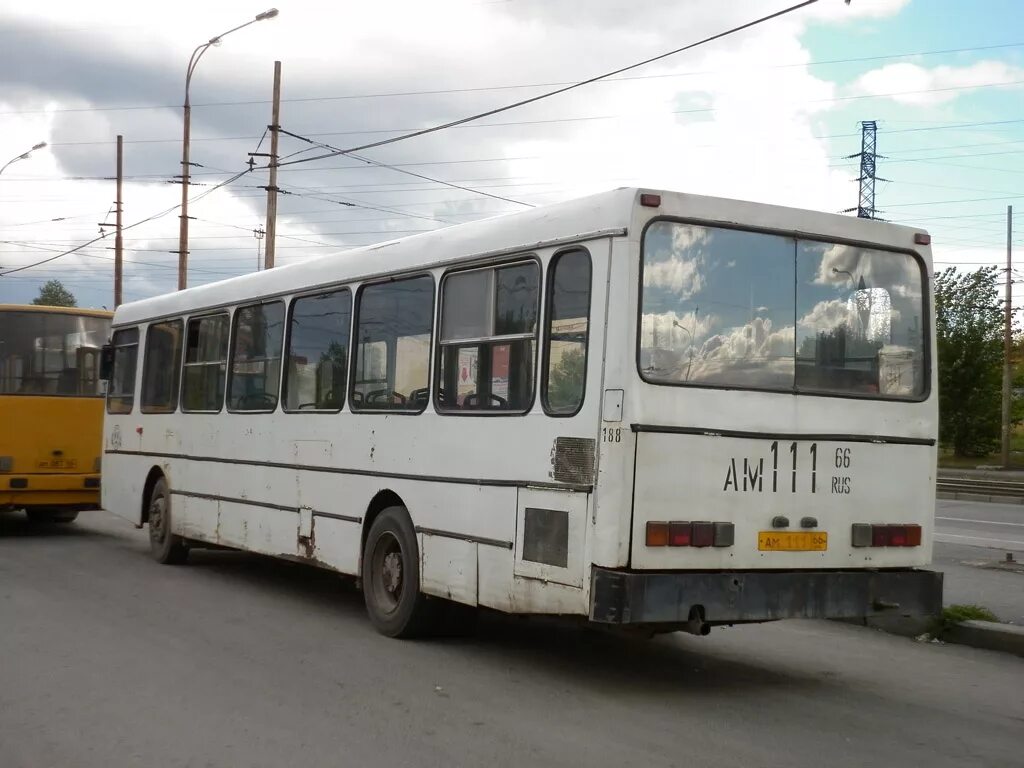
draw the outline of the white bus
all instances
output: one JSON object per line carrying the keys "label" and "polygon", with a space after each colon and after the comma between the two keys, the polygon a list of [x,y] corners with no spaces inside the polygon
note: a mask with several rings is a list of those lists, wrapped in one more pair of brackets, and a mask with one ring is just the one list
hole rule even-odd
{"label": "white bus", "polygon": [[919,230],[843,216],[663,191],[621,189],[586,198],[374,245],[124,305],[114,315],[104,458],[103,506],[149,530],[152,552],[161,563],[183,563],[192,547],[216,545],[297,560],[360,578],[370,620],[386,636],[423,632],[455,603],[513,613],[569,615],[656,632],[797,617],[862,617],[880,613],[927,614],[941,608],[941,575],[921,568],[930,562],[934,507],[937,419],[929,237]]}

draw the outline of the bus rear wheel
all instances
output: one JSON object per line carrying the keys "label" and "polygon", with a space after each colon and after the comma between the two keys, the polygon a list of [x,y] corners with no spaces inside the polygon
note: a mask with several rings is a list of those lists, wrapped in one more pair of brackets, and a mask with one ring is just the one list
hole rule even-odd
{"label": "bus rear wheel", "polygon": [[151,554],[161,564],[183,564],[187,559],[189,551],[181,537],[174,535],[171,531],[171,496],[165,479],[161,477],[155,484],[151,492],[148,509],[149,535]]}
{"label": "bus rear wheel", "polygon": [[26,510],[26,514],[30,521],[37,523],[70,523],[76,520],[78,516],[78,512],[58,509],[32,509]]}
{"label": "bus rear wheel", "polygon": [[363,549],[361,574],[365,605],[371,621],[380,633],[389,637],[406,638],[424,634],[432,627],[433,607],[420,591],[418,546],[414,529],[406,508],[394,505],[382,511],[372,524]]}

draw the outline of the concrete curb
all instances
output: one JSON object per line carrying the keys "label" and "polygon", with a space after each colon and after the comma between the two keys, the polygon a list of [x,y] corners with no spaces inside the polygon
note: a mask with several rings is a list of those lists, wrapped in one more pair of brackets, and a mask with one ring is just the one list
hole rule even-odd
{"label": "concrete curb", "polygon": [[976,620],[968,620],[951,628],[942,639],[946,642],[1009,653],[1024,657],[1024,627],[1015,625]]}
{"label": "concrete curb", "polygon": [[[1024,657],[1024,626],[976,620],[969,620],[954,626],[941,638],[941,642],[989,650],[1004,652]],[[933,624],[933,617],[880,616],[859,620],[841,620],[859,626],[864,626],[888,633],[910,638],[916,638],[928,633]]]}

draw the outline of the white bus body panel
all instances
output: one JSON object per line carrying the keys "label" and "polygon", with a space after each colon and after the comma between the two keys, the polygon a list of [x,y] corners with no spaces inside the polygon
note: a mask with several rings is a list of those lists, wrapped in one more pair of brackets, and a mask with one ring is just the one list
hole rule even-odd
{"label": "white bus body panel", "polygon": [[[736,201],[663,192],[658,209],[639,206],[639,190],[628,189],[299,263],[119,307],[114,327],[139,326],[142,351],[148,321],[240,305],[269,295],[288,297],[325,286],[349,286],[393,272],[432,272],[436,287],[446,268],[533,254],[542,261],[545,296],[551,256],[577,244],[590,252],[593,277],[585,400],[577,415],[558,419],[543,413],[539,394],[527,415],[439,415],[431,402],[423,414],[342,413],[140,414],[141,365],[133,413],[106,416],[103,506],[141,525],[145,479],[157,468],[171,487],[175,532],[188,538],[303,561],[357,576],[368,509],[381,491],[395,495],[408,509],[419,538],[421,586],[429,594],[512,612],[588,614],[593,568],[645,570],[904,568],[928,563],[933,518],[937,416],[935,365],[929,399],[915,403],[656,385],[641,380],[637,364],[640,243],[644,227],[653,217],[668,216],[918,250],[932,274],[927,249],[912,245],[913,230],[883,223]],[[716,520],[736,523],[736,545],[728,548],[645,548],[643,531],[648,520]],[[778,515],[788,516],[797,531],[800,517],[814,516],[830,538],[827,552],[759,553],[756,536]],[[525,559],[524,522],[529,509],[567,514],[565,566]],[[923,547],[858,551],[848,545],[851,522],[919,523],[925,529]],[[557,481],[551,464],[558,437],[593,441],[595,482],[582,488]],[[760,462],[778,439],[781,471],[792,441],[797,443],[800,476],[797,492],[769,492],[768,460],[753,491],[750,464]],[[836,435],[890,435],[924,442],[921,446],[831,440]],[[753,433],[754,438],[642,431],[643,427]],[[819,450],[815,492],[809,491],[807,453],[814,442]],[[852,464],[840,472],[828,458],[838,448],[851,450]],[[848,493],[832,492],[834,478],[847,478]],[[736,488],[726,482],[734,459],[737,463]],[[545,328],[545,301],[538,326]]]}

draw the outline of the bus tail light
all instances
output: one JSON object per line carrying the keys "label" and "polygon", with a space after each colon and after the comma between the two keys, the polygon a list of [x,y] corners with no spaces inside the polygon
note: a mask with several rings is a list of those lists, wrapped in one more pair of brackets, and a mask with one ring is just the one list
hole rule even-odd
{"label": "bus tail light", "polygon": [[646,545],[650,547],[659,546],[666,546],[669,542],[669,523],[661,521],[649,521],[646,526]]}
{"label": "bus tail light", "polygon": [[734,524],[730,522],[718,522],[700,521],[696,522],[680,521],[651,521],[646,524],[646,545],[650,547],[668,546],[673,547],[732,547],[736,538]]}
{"label": "bus tail light", "polygon": [[859,523],[852,526],[851,543],[853,547],[913,547],[920,546],[922,541],[922,530],[920,525],[914,524],[863,524]]}
{"label": "bus tail light", "polygon": [[690,546],[692,542],[692,532],[693,528],[690,522],[676,522],[669,523],[669,546]]}
{"label": "bus tail light", "polygon": [[697,547],[705,547],[712,546],[714,542],[714,524],[710,522],[694,522],[693,527],[692,546]]}

